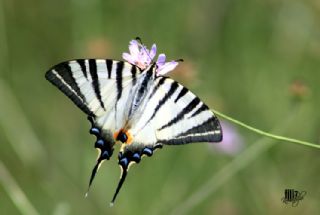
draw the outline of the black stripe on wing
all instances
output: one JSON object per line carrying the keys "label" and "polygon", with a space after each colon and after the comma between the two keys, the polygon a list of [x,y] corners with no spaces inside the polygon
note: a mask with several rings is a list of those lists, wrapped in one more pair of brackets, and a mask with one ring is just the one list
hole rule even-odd
{"label": "black stripe on wing", "polygon": [[117,101],[121,98],[122,94],[122,88],[123,90],[122,83],[122,73],[124,65],[124,62],[123,61],[119,61],[117,64],[116,71],[116,77],[117,93]]}
{"label": "black stripe on wing", "polygon": [[132,66],[131,70],[132,78],[132,82],[133,82],[132,86],[134,86],[136,83],[137,69],[137,67],[136,66]]}
{"label": "black stripe on wing", "polygon": [[83,59],[79,59],[75,61],[77,61],[77,62],[80,66],[83,73],[83,74],[88,81],[87,72],[86,65],[85,64],[85,60]]}
{"label": "black stripe on wing", "polygon": [[187,88],[183,87],[181,91],[179,93],[177,97],[174,101],[176,103],[177,103],[179,99],[183,97],[189,90]]}
{"label": "black stripe on wing", "polygon": [[[181,133],[176,136],[179,137],[188,136],[191,135],[197,135],[202,133],[215,132],[218,134],[221,133],[221,127],[217,117],[213,116],[207,120],[199,125],[193,127],[184,132]],[[220,136],[222,136],[221,134]]]}
{"label": "black stripe on wing", "polygon": [[92,80],[92,86],[94,90],[96,96],[99,101],[102,108],[105,109],[104,103],[103,103],[100,90],[100,85],[97,72],[97,67],[96,60],[94,59],[89,59],[89,69]]}
{"label": "black stripe on wing", "polygon": [[203,102],[201,106],[199,107],[201,108],[197,108],[199,109],[195,111],[190,117],[191,118],[203,112],[204,111],[208,110],[210,109],[206,106],[208,105],[205,105]]}
{"label": "black stripe on wing", "polygon": [[108,60],[106,60],[106,64],[108,75],[108,79],[112,78],[111,77],[111,74],[113,62],[113,60],[106,59]]}
{"label": "black stripe on wing", "polygon": [[[140,105],[141,103],[144,99],[146,95],[149,88],[149,86],[148,88],[149,83],[154,81],[153,77],[152,79],[154,73],[153,73],[152,69],[148,69],[143,75],[142,74],[141,81],[139,81],[139,87],[138,85],[136,91],[134,94],[132,99],[132,103],[130,107],[128,117],[131,117],[132,113],[135,112]],[[134,75],[133,70],[131,70],[132,76]],[[135,85],[135,83],[134,82],[131,84]],[[134,79],[133,79],[133,81],[137,81]]]}
{"label": "black stripe on wing", "polygon": [[[171,85],[169,90],[165,95],[159,102],[156,107],[152,115],[149,120],[148,120],[146,124],[148,124],[156,115],[159,110],[169,99],[175,92],[178,89],[179,85],[178,83],[174,81]],[[164,82],[160,83],[161,81],[162,80],[165,80],[163,79],[162,79],[159,81],[159,84],[164,84],[162,83]]]}
{"label": "black stripe on wing", "polygon": [[184,116],[189,113],[201,102],[199,98],[197,97],[196,97],[184,108],[183,108],[181,112],[174,118],[169,122],[168,123],[164,125],[160,128],[157,130],[161,130],[171,126],[172,125],[177,123],[181,120],[184,119]]}
{"label": "black stripe on wing", "polygon": [[198,135],[192,136],[188,136],[180,138],[175,138],[164,140],[158,140],[158,144],[159,143],[167,145],[181,145],[190,143],[203,142],[220,142],[222,139],[218,136],[214,134],[206,134],[208,135],[204,135],[196,136]]}
{"label": "black stripe on wing", "polygon": [[91,116],[95,117],[95,115],[87,106],[86,101],[84,96],[81,92],[72,74],[71,68],[67,62],[64,62],[59,64],[55,66],[45,74],[46,79],[51,82],[51,83],[57,87],[67,96],[82,110],[87,114]]}
{"label": "black stripe on wing", "polygon": [[199,125],[193,127],[182,133],[178,134],[175,138],[158,140],[159,143],[161,143],[169,145],[177,145],[190,143],[195,142],[218,142],[222,141],[222,132],[220,124],[217,118],[218,117],[213,116],[207,120]]}
{"label": "black stripe on wing", "polygon": [[153,89],[153,90],[150,95],[149,97],[149,101],[151,99],[158,90],[159,88],[160,87],[164,84],[166,79],[168,78],[164,76],[160,76],[159,79],[158,83],[156,85]]}

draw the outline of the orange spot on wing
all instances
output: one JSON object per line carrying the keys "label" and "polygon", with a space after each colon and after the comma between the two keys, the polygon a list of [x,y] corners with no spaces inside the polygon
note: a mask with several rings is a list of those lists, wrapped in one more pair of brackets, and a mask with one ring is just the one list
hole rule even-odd
{"label": "orange spot on wing", "polygon": [[129,131],[128,130],[120,129],[119,131],[114,133],[113,135],[114,139],[118,140],[117,139],[119,134],[121,133],[125,133],[127,137],[127,142],[126,140],[125,144],[131,144],[133,141],[133,137]]}
{"label": "orange spot on wing", "polygon": [[119,134],[122,130],[120,129],[119,131],[114,133],[113,136],[115,140],[116,140]]}
{"label": "orange spot on wing", "polygon": [[126,133],[128,140],[127,138],[126,144],[131,144],[133,141],[133,137],[129,131],[124,132]]}

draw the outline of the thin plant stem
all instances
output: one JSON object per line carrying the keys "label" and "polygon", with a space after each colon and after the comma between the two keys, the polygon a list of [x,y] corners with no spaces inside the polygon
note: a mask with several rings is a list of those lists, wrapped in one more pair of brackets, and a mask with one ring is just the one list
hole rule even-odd
{"label": "thin plant stem", "polygon": [[261,135],[264,136],[277,140],[293,143],[310,147],[318,149],[320,149],[320,145],[313,143],[296,139],[273,134],[261,130],[248,125],[240,121],[226,115],[218,111],[214,110],[212,110],[215,114],[231,122]]}
{"label": "thin plant stem", "polygon": [[[269,139],[267,135],[263,135],[266,137],[263,137],[258,140],[241,153],[236,156],[231,162],[226,165],[205,182],[192,194],[186,200],[179,204],[171,211],[170,215],[176,215],[187,214],[193,208],[207,198],[214,192],[217,190],[230,179],[236,175],[239,172],[250,164],[262,154],[272,147],[276,142],[273,140],[278,140],[277,138]],[[273,129],[273,132],[283,132],[291,123],[295,115],[296,114],[291,113],[277,128]],[[231,117],[226,117],[231,119],[232,123],[234,121]],[[221,116],[220,113],[216,115]]]}
{"label": "thin plant stem", "polygon": [[[0,96],[5,102],[0,101],[0,105],[2,108],[0,114],[0,125],[4,130],[8,141],[12,147],[16,152],[16,157],[18,157],[23,164],[47,163],[48,151],[43,147],[42,142],[39,138],[31,125],[29,121],[11,88],[5,84],[5,83],[0,77]],[[51,158],[53,164],[50,171],[57,171],[59,176],[63,178],[60,179],[68,183],[68,189],[74,192],[78,192],[80,193],[85,191],[80,188],[76,182],[74,177],[71,176],[70,172],[66,169],[64,164],[62,164],[60,160],[56,160],[55,158]],[[100,211],[105,211],[96,202],[90,199],[91,202],[90,207],[94,208]],[[49,188],[51,189],[46,189],[46,191],[50,196],[53,189]],[[5,189],[10,197],[12,193],[9,193],[10,189]],[[19,202],[14,202],[16,206],[19,206]],[[10,175],[13,181],[15,176]],[[16,135],[16,131],[19,131],[19,135]],[[4,187],[7,183],[3,183]],[[79,200],[83,199],[79,196]],[[1,175],[0,176],[0,183],[1,181]],[[13,197],[12,200],[16,200]],[[1,169],[0,174],[2,174]],[[23,192],[21,188],[21,192]],[[1,160],[0,163],[1,166]]]}
{"label": "thin plant stem", "polygon": [[25,164],[35,164],[39,163],[39,160],[45,160],[45,150],[43,146],[40,141],[32,130],[30,123],[23,112],[20,104],[15,95],[7,84],[0,78],[0,98],[1,96],[0,104],[1,108],[0,115],[0,125],[3,129],[6,136],[13,141],[10,141],[12,147],[18,156],[21,161]]}
{"label": "thin plant stem", "polygon": [[253,144],[229,163],[226,165],[211,177],[188,198],[184,201],[175,207],[170,214],[175,215],[187,214],[190,210],[199,204],[217,190],[224,185],[227,181],[233,177],[239,172],[246,167],[261,154],[269,149],[274,143],[269,143],[272,141],[264,137],[260,140]]}
{"label": "thin plant stem", "polygon": [[7,192],[12,201],[16,206],[19,211],[23,214],[30,215],[35,215],[39,214],[35,208],[28,199],[25,194],[19,186],[15,180],[2,162],[1,160],[0,163],[0,182],[3,186],[3,187]]}
{"label": "thin plant stem", "polygon": [[6,18],[5,14],[5,10],[3,1],[0,1],[0,48],[1,46],[0,53],[0,72],[2,76],[3,71],[6,71],[7,67],[7,64],[4,62],[8,62],[8,58],[9,54],[8,49],[7,28]]}

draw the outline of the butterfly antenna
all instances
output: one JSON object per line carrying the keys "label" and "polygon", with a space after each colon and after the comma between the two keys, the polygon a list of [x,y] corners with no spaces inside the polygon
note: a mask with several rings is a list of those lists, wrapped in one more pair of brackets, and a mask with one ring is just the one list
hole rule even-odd
{"label": "butterfly antenna", "polygon": [[135,40],[137,40],[141,45],[142,43],[142,41],[140,37],[136,37]]}
{"label": "butterfly antenna", "polygon": [[110,204],[110,206],[114,206],[113,205],[120,190],[126,178],[127,174],[128,166],[126,166],[120,165],[122,173],[121,174],[120,180],[117,187],[116,191]]}
{"label": "butterfly antenna", "polygon": [[85,197],[87,197],[91,186],[97,172],[99,168],[101,163],[103,160],[99,158],[97,161],[97,162],[94,167],[92,171],[88,187],[87,191],[85,195]]}

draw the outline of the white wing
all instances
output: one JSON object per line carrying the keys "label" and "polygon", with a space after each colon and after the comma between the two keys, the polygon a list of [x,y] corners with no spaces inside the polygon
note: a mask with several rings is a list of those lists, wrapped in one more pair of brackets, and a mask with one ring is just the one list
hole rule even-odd
{"label": "white wing", "polygon": [[144,102],[140,107],[140,111],[137,111],[138,116],[132,117],[130,122],[131,128],[129,131],[133,137],[133,143],[125,147],[128,151],[131,148],[142,148],[146,146],[154,146],[158,144],[163,144],[174,145],[185,144],[195,142],[218,142],[222,140],[222,132],[220,124],[217,118],[203,102],[189,90],[170,78],[160,76],[155,79],[152,89],[149,92]]}
{"label": "white wing", "polygon": [[[115,120],[120,127],[124,122],[123,114],[124,115],[123,105],[128,99],[129,93],[132,86],[135,85],[137,77],[140,75],[140,71],[137,67],[125,62],[105,59],[80,59],[61,63],[55,66],[46,73],[46,77],[50,82],[56,86],[65,94],[84,112],[95,119],[97,126],[98,124],[101,128],[105,122],[105,116],[109,116],[111,114],[114,120]],[[113,121],[114,130],[118,128]]]}
{"label": "white wing", "polygon": [[151,80],[152,82],[147,94],[143,99],[139,106],[135,111],[128,119],[128,125],[125,129],[126,135],[132,136],[132,142],[123,144],[118,157],[120,166],[122,170],[120,180],[113,198],[112,203],[114,202],[126,178],[129,166],[133,163],[139,163],[143,155],[151,156],[156,148],[161,148],[163,144],[175,145],[184,144],[195,142],[218,142],[222,140],[222,132],[220,124],[217,118],[201,100],[187,89],[172,79],[166,77],[159,76],[155,80]]}
{"label": "white wing", "polygon": [[95,146],[99,151],[97,162],[92,171],[89,184],[89,188],[103,160],[110,159],[113,153],[113,147],[115,143],[113,133],[119,129],[124,125],[126,120],[125,111],[131,90],[136,84],[138,78],[141,74],[140,70],[131,64],[120,61],[97,59],[80,59],[61,63],[53,67],[46,73],[46,77],[51,83],[57,87],[66,95],[83,111],[88,115],[92,125],[90,133],[95,135],[97,138]]}

